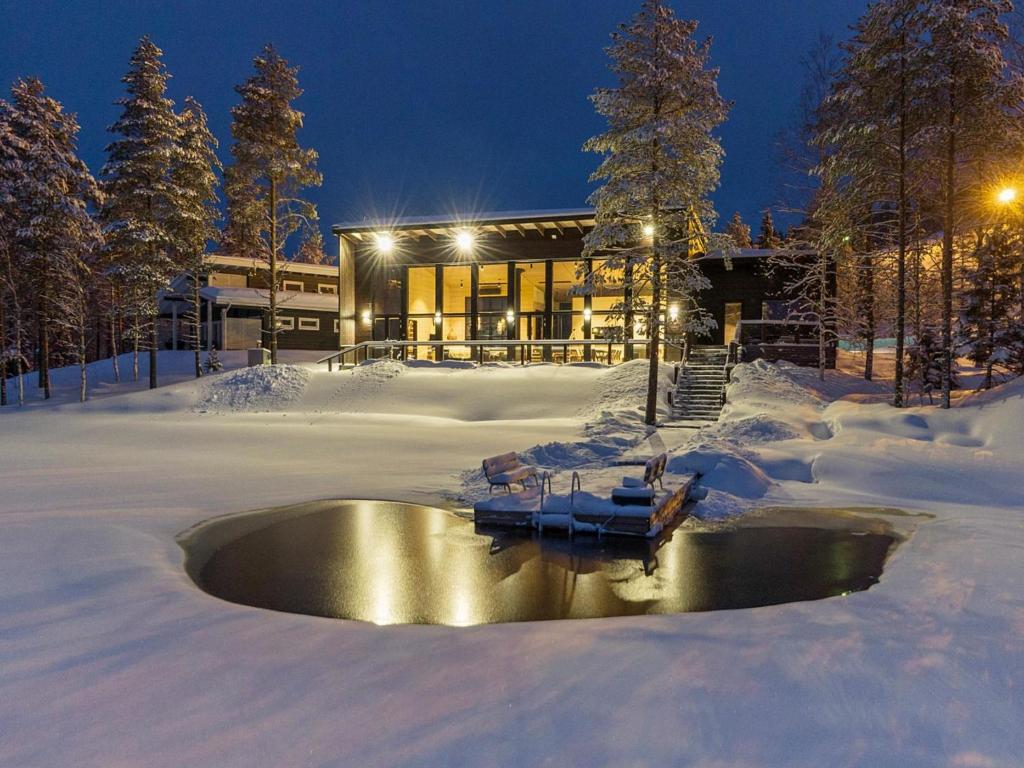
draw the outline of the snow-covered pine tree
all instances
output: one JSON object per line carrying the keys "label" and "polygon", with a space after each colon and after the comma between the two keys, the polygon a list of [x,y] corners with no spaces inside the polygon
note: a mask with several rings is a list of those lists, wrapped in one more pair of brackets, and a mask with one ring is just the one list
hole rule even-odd
{"label": "snow-covered pine tree", "polygon": [[938,335],[934,329],[925,326],[915,344],[908,352],[907,381],[915,385],[918,391],[921,404],[927,394],[930,403],[934,403],[933,392],[941,390],[943,382],[944,355]]}
{"label": "snow-covered pine tree", "polygon": [[297,140],[298,129],[302,127],[303,114],[291,105],[302,94],[297,77],[298,68],[290,67],[270,44],[253,60],[256,73],[236,89],[242,100],[232,111],[232,134],[235,142],[231,149],[234,161],[225,171],[225,194],[228,206],[227,248],[236,255],[266,259],[270,266],[268,328],[271,363],[277,364],[277,307],[282,278],[278,265],[284,255],[287,238],[301,227],[314,227],[318,218],[315,205],[301,196],[304,188],[319,185],[323,179],[316,169],[317,152],[301,147]]}
{"label": "snow-covered pine tree", "polygon": [[736,211],[726,227],[726,233],[733,241],[737,248],[752,248],[752,241],[751,228],[743,222],[740,212]]}
{"label": "snow-covered pine tree", "polygon": [[[645,423],[656,423],[662,310],[666,289],[677,297],[691,333],[706,330],[713,322],[697,305],[697,295],[710,285],[696,261],[699,252],[734,248],[728,236],[703,236],[712,229],[716,217],[709,195],[717,187],[723,151],[714,131],[727,117],[729,106],[717,90],[717,70],[708,66],[711,40],[694,41],[697,22],[681,20],[660,0],[644,0],[639,14],[613,34],[608,53],[619,82],[616,88],[599,88],[591,98],[598,113],[607,119],[608,131],[587,141],[585,149],[605,156],[590,180],[604,182],[589,199],[596,209],[596,227],[584,239],[584,255],[607,254],[604,266],[587,277],[590,283],[599,284],[604,278],[603,272],[624,274],[626,300],[623,307],[628,335],[634,311],[645,313],[650,347]],[[652,299],[646,304],[639,299],[648,285]]]}
{"label": "snow-covered pine tree", "polygon": [[327,264],[328,258],[324,251],[324,239],[318,227],[312,226],[306,234],[294,259],[297,262],[311,264]]}
{"label": "snow-covered pine tree", "polygon": [[101,195],[89,170],[76,154],[76,139],[79,127],[74,116],[64,112],[60,103],[45,95],[42,83],[36,79],[18,80],[12,88],[12,107],[8,113],[11,128],[23,145],[17,151],[26,172],[21,185],[13,192],[14,206],[19,222],[15,247],[20,275],[15,279],[29,286],[35,295],[37,335],[40,341],[38,356],[45,398],[50,396],[49,367],[51,340],[55,335],[68,345],[80,369],[80,398],[86,397],[86,341],[92,256],[101,241],[100,231],[90,215],[89,207],[101,203]]}
{"label": "snow-covered pine tree", "polygon": [[970,358],[985,370],[982,388],[987,389],[993,387],[993,373],[996,366],[1008,372],[1015,372],[1024,351],[1021,346],[1021,331],[1017,314],[1020,298],[1019,280],[1021,267],[1019,243],[1014,242],[1005,226],[983,235],[974,255],[973,266],[968,269],[965,276],[966,286],[962,294],[956,337],[958,352]]}
{"label": "snow-covered pine tree", "polygon": [[211,346],[203,366],[203,371],[207,374],[219,372],[223,369],[223,365],[219,358],[216,346]]}
{"label": "snow-covered pine tree", "polygon": [[1010,0],[922,0],[924,33],[930,41],[925,86],[928,92],[930,139],[925,152],[937,170],[940,181],[935,207],[941,217],[943,237],[941,266],[942,278],[942,311],[941,334],[944,357],[941,407],[949,409],[955,359],[953,330],[954,308],[954,244],[965,226],[970,224],[966,213],[978,199],[978,171],[996,159],[1021,156],[1022,146],[1019,106],[1024,99],[1024,81],[1020,73],[1008,67],[1005,52],[1009,34],[1002,18],[1014,9]]}
{"label": "snow-covered pine tree", "polygon": [[[854,37],[842,45],[844,59],[822,111],[822,126],[816,140],[828,153],[822,172],[829,175],[841,193],[858,199],[866,210],[854,226],[865,230],[866,251],[859,270],[862,279],[858,294],[874,308],[874,266],[880,252],[896,250],[896,299],[895,320],[896,350],[894,406],[904,405],[903,365],[906,330],[906,269],[911,215],[922,180],[920,164],[915,161],[926,125],[924,117],[926,93],[920,86],[928,62],[920,0],[881,0],[870,4],[854,28]],[[860,313],[860,317],[871,317],[869,335],[874,336],[873,314]],[[870,366],[866,364],[864,377],[871,378]]]}
{"label": "snow-covered pine tree", "polygon": [[216,155],[217,141],[208,128],[206,116],[200,104],[191,97],[186,97],[180,117],[180,127],[177,152],[171,170],[172,185],[180,192],[180,203],[172,209],[169,220],[178,262],[189,275],[191,290],[190,306],[184,319],[189,328],[186,337],[194,352],[194,368],[196,378],[202,376],[201,345],[201,306],[200,295],[201,281],[206,272],[205,256],[208,244],[217,241],[219,234],[216,224],[220,217],[217,193],[217,171],[222,167]]}
{"label": "snow-covered pine tree", "polygon": [[142,37],[131,58],[129,71],[122,79],[128,94],[117,102],[122,108],[121,116],[108,130],[118,137],[106,147],[108,159],[102,171],[103,188],[107,199],[100,213],[106,242],[104,257],[107,272],[118,283],[132,322],[134,377],[138,378],[138,352],[144,327],[149,331],[149,387],[157,387],[157,317],[159,309],[158,295],[181,268],[175,261],[174,238],[169,224],[173,212],[187,203],[187,198],[174,182],[170,172],[178,150],[179,122],[170,99],[165,96],[169,75],[162,61],[162,51],[147,37]]}
{"label": "snow-covered pine tree", "polygon": [[763,213],[758,237],[756,243],[757,247],[761,249],[770,249],[779,248],[782,244],[782,240],[775,228],[772,214],[770,209],[766,209]]}

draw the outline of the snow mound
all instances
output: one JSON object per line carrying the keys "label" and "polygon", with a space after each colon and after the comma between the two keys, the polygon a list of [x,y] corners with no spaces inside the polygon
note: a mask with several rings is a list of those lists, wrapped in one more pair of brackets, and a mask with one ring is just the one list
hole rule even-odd
{"label": "snow mound", "polygon": [[[581,415],[590,416],[595,412],[616,411],[643,411],[649,368],[649,362],[645,359],[637,359],[609,368],[602,372],[590,397],[581,409]],[[667,406],[665,392],[672,387],[671,375],[672,365],[662,364],[659,371],[659,391],[658,402],[659,412],[664,413]]]}
{"label": "snow mound", "polygon": [[777,411],[781,404],[806,406],[820,409],[826,406],[826,402],[811,392],[802,380],[817,374],[813,370],[799,367],[784,361],[772,363],[760,359],[752,362],[738,365],[732,371],[730,384],[727,390],[727,396],[730,403],[742,402],[744,409],[760,408]]}
{"label": "snow mound", "polygon": [[732,451],[710,444],[703,444],[670,459],[665,470],[675,474],[701,473],[700,487],[720,491],[730,496],[745,499],[759,499],[766,495],[772,485],[772,480],[758,467],[748,459]]}
{"label": "snow mound", "polygon": [[352,375],[361,382],[374,383],[383,383],[399,376],[403,373],[408,364],[397,360],[387,359],[371,359],[357,365],[353,370]]}
{"label": "snow mound", "polygon": [[274,365],[249,367],[211,377],[203,383],[201,396],[194,409],[200,412],[262,412],[283,410],[286,406],[301,399],[309,382],[310,372],[307,368],[293,365]]}
{"label": "snow mound", "polygon": [[745,417],[730,421],[723,422],[716,431],[716,435],[722,439],[739,444],[762,443],[775,442],[796,439],[800,437],[799,433],[788,425],[765,414],[756,414],[751,416]]}

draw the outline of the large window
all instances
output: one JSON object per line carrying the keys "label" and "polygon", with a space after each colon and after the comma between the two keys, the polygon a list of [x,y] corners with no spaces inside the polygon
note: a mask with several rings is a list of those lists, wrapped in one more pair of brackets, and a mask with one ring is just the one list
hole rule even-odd
{"label": "large window", "polygon": [[[409,340],[429,341],[435,334],[435,310],[436,298],[434,265],[424,267],[409,267],[408,272],[408,316],[406,335]],[[417,348],[416,357],[426,356],[428,351]]]}
{"label": "large window", "polygon": [[478,339],[507,339],[507,320],[506,315],[508,308],[508,263],[503,263],[480,265],[479,270],[479,281],[478,302],[479,322]]}
{"label": "large window", "polygon": [[584,339],[584,296],[575,290],[582,282],[583,263],[576,261],[556,261],[553,265],[552,293],[553,317],[552,339]]}
{"label": "large window", "polygon": [[447,341],[464,340],[470,338],[469,327],[470,320],[472,285],[471,266],[444,266],[443,271],[444,286],[442,316],[442,338]]}

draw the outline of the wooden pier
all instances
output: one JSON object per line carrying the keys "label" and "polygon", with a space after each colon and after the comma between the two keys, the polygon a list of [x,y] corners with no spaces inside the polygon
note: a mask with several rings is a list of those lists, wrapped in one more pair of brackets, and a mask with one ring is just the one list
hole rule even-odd
{"label": "wooden pier", "polygon": [[697,474],[682,477],[678,482],[666,483],[664,490],[657,491],[653,505],[615,505],[607,498],[578,490],[567,495],[544,493],[541,488],[532,487],[518,493],[496,495],[474,505],[474,519],[477,525],[566,530],[570,535],[583,532],[614,535],[640,536],[650,538],[656,536],[670,523],[677,519],[683,519],[688,513],[684,508],[699,477]]}

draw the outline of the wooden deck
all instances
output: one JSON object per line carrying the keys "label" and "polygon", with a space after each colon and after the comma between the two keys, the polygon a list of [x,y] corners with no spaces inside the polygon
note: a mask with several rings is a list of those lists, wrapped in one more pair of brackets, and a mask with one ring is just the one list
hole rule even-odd
{"label": "wooden deck", "polygon": [[477,525],[567,530],[571,533],[592,532],[601,534],[652,537],[657,535],[670,523],[688,514],[684,508],[700,475],[692,475],[659,491],[654,506],[620,506],[612,504],[608,499],[577,491],[575,504],[569,495],[547,494],[544,498],[544,510],[541,512],[541,493],[539,488],[530,488],[518,493],[496,495],[474,505],[474,520]]}

